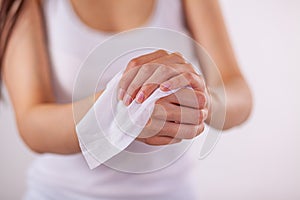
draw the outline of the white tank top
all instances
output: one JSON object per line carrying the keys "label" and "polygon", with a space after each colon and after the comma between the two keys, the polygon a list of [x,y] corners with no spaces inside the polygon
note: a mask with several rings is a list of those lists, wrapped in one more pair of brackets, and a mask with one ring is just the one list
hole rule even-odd
{"label": "white tank top", "polygon": [[[62,155],[49,154],[39,155],[30,168],[28,176],[29,184],[28,198],[41,200],[45,199],[72,200],[78,199],[83,200],[113,200],[117,199],[128,200],[142,199],[177,200],[185,199],[192,200],[198,199],[196,179],[194,172],[194,162],[191,158],[197,159],[196,155],[191,155],[189,150],[180,159],[170,166],[161,170],[145,174],[130,174],[117,171],[103,165],[93,170],[89,169],[86,162],[81,154],[69,155],[68,156]],[[55,96],[58,103],[68,103],[72,101],[72,90],[77,71],[83,61],[94,47],[112,35],[94,30],[85,25],[78,17],[73,10],[70,0],[44,0],[44,11],[51,64]],[[180,0],[157,0],[155,8],[148,22],[145,26],[167,28],[178,31],[187,33],[184,24],[182,7]]]}

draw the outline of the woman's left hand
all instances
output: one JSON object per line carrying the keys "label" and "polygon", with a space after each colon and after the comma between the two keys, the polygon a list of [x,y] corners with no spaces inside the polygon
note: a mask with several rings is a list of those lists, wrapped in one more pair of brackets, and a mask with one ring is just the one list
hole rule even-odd
{"label": "woman's left hand", "polygon": [[192,87],[194,90],[198,91],[203,92],[204,97],[207,98],[207,91],[204,79],[202,76],[197,74],[191,64],[186,62],[186,60],[179,53],[175,53],[169,54],[163,50],[158,50],[158,51],[135,58],[130,61],[120,81],[119,86],[119,91],[118,96],[119,100],[123,100],[124,104],[127,106],[135,99],[139,103],[141,103],[147,99],[159,86],[161,90],[166,91],[183,87],[188,86]]}

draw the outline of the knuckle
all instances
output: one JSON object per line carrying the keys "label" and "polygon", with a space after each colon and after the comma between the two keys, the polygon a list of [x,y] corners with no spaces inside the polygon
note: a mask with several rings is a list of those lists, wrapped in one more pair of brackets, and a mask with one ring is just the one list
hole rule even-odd
{"label": "knuckle", "polygon": [[183,56],[180,52],[175,52],[170,55],[170,56],[177,60],[177,62],[179,62],[183,64],[184,63],[186,63],[186,61]]}
{"label": "knuckle", "polygon": [[185,70],[185,69],[184,65],[176,63],[175,63],[171,65],[174,70],[176,70],[176,72],[181,73],[179,72],[184,72]]}
{"label": "knuckle", "polygon": [[141,66],[141,69],[140,69],[143,74],[147,74],[151,73],[152,69],[151,70],[152,66],[153,65],[147,64],[145,64]]}
{"label": "knuckle", "polygon": [[159,71],[160,75],[168,75],[172,73],[172,71],[171,67],[169,67],[165,65],[160,65],[158,68],[158,73]]}
{"label": "knuckle", "polygon": [[189,80],[193,79],[194,78],[192,73],[190,72],[186,72],[183,74],[186,79]]}
{"label": "knuckle", "polygon": [[138,58],[134,58],[131,60],[130,61],[128,64],[128,67],[131,68],[139,65],[139,58],[137,57]]}
{"label": "knuckle", "polygon": [[166,50],[160,49],[155,52],[163,55],[168,55],[168,52]]}
{"label": "knuckle", "polygon": [[160,65],[158,68],[159,71],[163,73],[168,71],[170,69],[165,65]]}
{"label": "knuckle", "polygon": [[175,52],[170,55],[173,56],[178,57],[183,59],[183,57],[181,53],[179,52]]}

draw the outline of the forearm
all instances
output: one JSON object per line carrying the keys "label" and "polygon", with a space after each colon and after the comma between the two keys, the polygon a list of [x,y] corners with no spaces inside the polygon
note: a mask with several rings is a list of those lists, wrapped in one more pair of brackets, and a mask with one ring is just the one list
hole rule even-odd
{"label": "forearm", "polygon": [[75,131],[75,124],[73,119],[72,108],[72,104],[41,104],[34,106],[26,112],[25,116],[20,120],[18,120],[18,125],[20,134],[27,145],[34,151],[40,153],[50,153],[67,154],[76,153],[80,151]]}
{"label": "forearm", "polygon": [[[80,121],[81,119],[90,108],[93,104],[95,100],[102,93],[98,93],[95,97],[93,96],[80,101],[73,103],[64,104],[46,103],[40,104],[33,106],[29,109],[17,120],[20,134],[27,145],[34,151],[40,153],[48,153],[67,154],[71,154],[80,152],[80,149],[75,129],[76,123]],[[73,107],[76,107],[76,113],[73,113]]]}
{"label": "forearm", "polygon": [[[212,126],[219,129],[226,129],[240,124],[247,119],[250,113],[252,105],[252,101],[250,91],[241,73],[233,51],[222,14],[220,5],[217,0],[183,0],[186,13],[186,19],[188,27],[194,38],[202,47],[197,48],[199,60],[202,71],[206,79],[207,86],[212,97],[212,103],[207,121]],[[222,82],[224,82],[224,88]]]}
{"label": "forearm", "polygon": [[243,78],[235,78],[223,84],[225,86],[220,86],[209,89],[211,96],[211,103],[210,110],[208,118],[206,122],[213,127],[216,128],[225,130],[235,126],[239,125],[245,121],[249,116],[251,112],[252,104],[252,98],[250,90],[247,84]]}

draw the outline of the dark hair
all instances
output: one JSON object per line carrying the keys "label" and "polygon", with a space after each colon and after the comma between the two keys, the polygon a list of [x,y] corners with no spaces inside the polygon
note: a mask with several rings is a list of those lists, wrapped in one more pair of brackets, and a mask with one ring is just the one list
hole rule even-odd
{"label": "dark hair", "polygon": [[23,9],[25,2],[25,0],[0,0],[0,99],[1,97],[1,87],[2,71],[4,58],[7,47],[9,42],[10,36],[11,36],[16,23]]}

